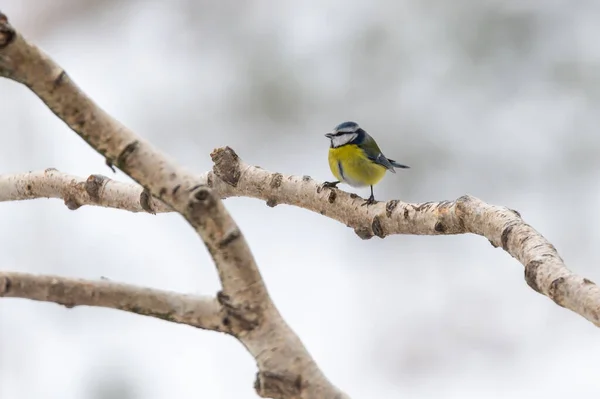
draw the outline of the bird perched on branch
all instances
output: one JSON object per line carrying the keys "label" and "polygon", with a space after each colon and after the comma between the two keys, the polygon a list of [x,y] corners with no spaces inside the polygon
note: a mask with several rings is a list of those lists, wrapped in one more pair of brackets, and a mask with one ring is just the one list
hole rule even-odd
{"label": "bird perched on branch", "polygon": [[336,188],[340,181],[354,187],[363,187],[370,186],[371,194],[362,206],[375,203],[373,191],[373,186],[380,181],[388,170],[396,174],[394,168],[409,168],[409,166],[403,165],[384,156],[375,140],[355,122],[349,121],[340,124],[331,132],[324,135],[331,140],[328,158],[331,171],[338,181],[323,183],[324,187]]}

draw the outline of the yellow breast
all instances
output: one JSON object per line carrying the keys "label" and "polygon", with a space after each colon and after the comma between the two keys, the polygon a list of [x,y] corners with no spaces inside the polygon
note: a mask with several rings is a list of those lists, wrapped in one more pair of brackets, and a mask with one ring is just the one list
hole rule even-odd
{"label": "yellow breast", "polygon": [[369,160],[361,149],[356,145],[351,144],[335,148],[330,148],[328,158],[330,168],[333,174],[337,179],[354,187],[363,187],[377,184],[382,179],[386,172],[386,168]]}

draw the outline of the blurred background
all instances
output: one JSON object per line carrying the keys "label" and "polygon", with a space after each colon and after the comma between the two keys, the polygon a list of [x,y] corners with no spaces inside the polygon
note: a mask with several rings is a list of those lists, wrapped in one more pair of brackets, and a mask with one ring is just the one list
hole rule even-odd
{"label": "blurred background", "polygon": [[[115,117],[192,170],[201,172],[211,168],[210,150],[229,144],[248,163],[287,174],[309,175],[320,181],[332,179],[326,162],[328,142],[322,135],[344,120],[356,120],[377,139],[386,155],[413,168],[388,176],[375,188],[376,199],[416,202],[454,199],[466,193],[520,211],[524,218],[553,243],[573,271],[599,282],[599,230],[600,123],[600,45],[600,1],[524,0],[232,1],[2,0],[2,10],[24,35],[51,55],[91,97]],[[326,374],[337,385],[355,398],[534,398],[589,397],[600,394],[598,329],[582,318],[557,306],[525,285],[522,265],[478,236],[433,237],[399,236],[362,241],[344,225],[301,209],[283,205],[271,209],[259,200],[239,198],[225,201],[249,240],[274,301]],[[255,363],[242,346],[227,336],[113,310],[90,308],[66,309],[55,304],[3,298],[0,302],[0,399],[58,398],[75,399],[254,398]],[[220,288],[214,267],[200,240],[178,215],[146,215],[89,207],[70,212],[59,199],[0,204],[1,269],[95,279],[105,276],[113,280],[188,293],[213,294]],[[111,174],[103,160],[23,86],[0,79],[0,174],[52,168],[83,176],[96,173],[127,181],[123,173]],[[369,190],[340,187],[366,197]]]}

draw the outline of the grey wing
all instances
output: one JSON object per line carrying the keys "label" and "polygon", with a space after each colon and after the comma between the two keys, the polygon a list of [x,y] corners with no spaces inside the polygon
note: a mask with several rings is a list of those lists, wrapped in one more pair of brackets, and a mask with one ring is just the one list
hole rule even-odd
{"label": "grey wing", "polygon": [[395,173],[394,166],[382,153],[380,149],[374,139],[367,134],[365,134],[365,140],[361,143],[361,147],[368,159],[375,163],[376,163],[385,167],[392,172]]}
{"label": "grey wing", "polygon": [[370,160],[387,168],[390,172],[395,173],[394,166],[382,153],[380,153],[374,158],[369,158]]}

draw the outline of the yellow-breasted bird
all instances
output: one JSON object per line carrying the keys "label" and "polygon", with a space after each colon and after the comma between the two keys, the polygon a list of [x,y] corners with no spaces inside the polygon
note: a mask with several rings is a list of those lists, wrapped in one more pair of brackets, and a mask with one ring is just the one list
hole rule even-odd
{"label": "yellow-breasted bird", "polygon": [[349,121],[340,124],[331,132],[324,135],[331,140],[328,158],[331,171],[338,181],[324,183],[324,187],[336,188],[340,181],[354,187],[362,187],[371,186],[371,195],[363,205],[367,205],[375,203],[373,191],[373,186],[380,181],[388,170],[395,174],[394,168],[409,168],[409,166],[403,165],[384,156],[375,140],[355,122]]}

